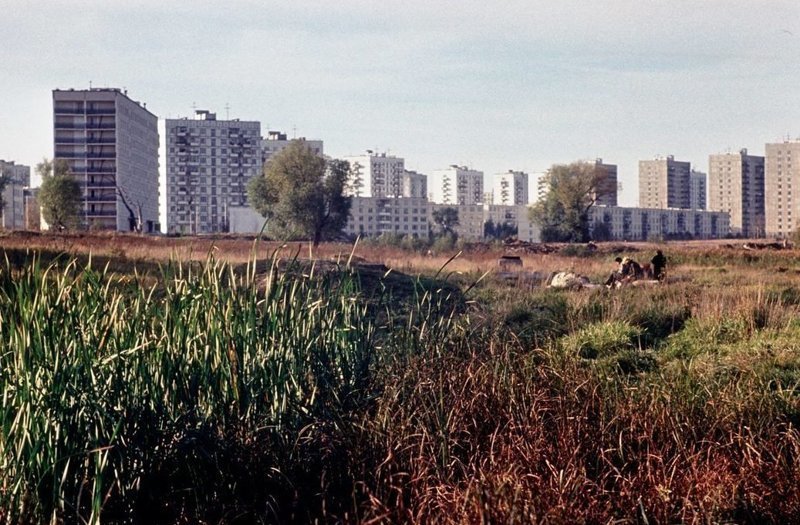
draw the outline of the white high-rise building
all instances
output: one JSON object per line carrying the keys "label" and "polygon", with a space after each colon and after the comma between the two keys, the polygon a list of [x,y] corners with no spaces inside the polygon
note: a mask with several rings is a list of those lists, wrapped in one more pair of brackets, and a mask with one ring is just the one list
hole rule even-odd
{"label": "white high-rise building", "polygon": [[399,197],[403,195],[403,177],[405,172],[404,159],[383,153],[377,154],[368,149],[366,155],[346,156],[343,160],[350,162],[351,176],[349,183],[349,194],[355,197]]}
{"label": "white high-rise building", "polygon": [[700,210],[707,209],[707,174],[696,170],[692,169],[690,173],[690,204],[689,209]]}
{"label": "white high-rise building", "polygon": [[494,176],[494,185],[492,203],[499,205],[527,205],[529,202],[529,179],[528,174],[521,171],[516,171],[510,170],[504,173],[499,173]]}
{"label": "white high-rise building", "polygon": [[30,186],[30,167],[24,165],[16,164],[12,161],[0,160],[0,176],[7,178],[7,182],[2,194],[3,207],[0,211],[0,226],[4,229],[21,229],[25,227],[25,207],[24,190]]}
{"label": "white high-rise building", "polygon": [[202,233],[227,232],[230,228],[229,207],[247,205],[247,185],[250,179],[261,173],[262,155],[259,145],[260,137],[260,123],[256,121],[217,120],[215,114],[204,110],[197,110],[194,119],[168,119],[163,122],[165,139],[164,166],[166,175],[167,229],[169,233],[197,234]]}
{"label": "white high-rise building", "polygon": [[429,179],[428,188],[428,197],[431,202],[439,204],[460,205],[465,205],[469,206],[483,203],[484,188],[483,181],[483,172],[471,169],[464,166],[452,165],[449,169],[441,170],[435,170]]}
{"label": "white high-rise building", "polygon": [[143,105],[130,99],[124,91],[114,88],[91,88],[87,90],[53,90],[54,129],[54,158],[67,160],[72,174],[80,184],[83,197],[83,224],[87,228],[123,231],[141,230],[145,232],[157,231],[159,226],[158,118]]}
{"label": "white high-rise building", "polygon": [[765,225],[765,203],[764,188],[765,158],[761,156],[749,155],[745,148],[736,153],[713,154],[709,156],[708,205],[709,210],[729,212],[731,233],[740,234],[746,237],[763,237]]}
{"label": "white high-rise building", "polygon": [[546,196],[550,189],[550,185],[549,172],[545,172],[541,173],[535,174],[533,176],[536,180],[536,200],[542,200]]}

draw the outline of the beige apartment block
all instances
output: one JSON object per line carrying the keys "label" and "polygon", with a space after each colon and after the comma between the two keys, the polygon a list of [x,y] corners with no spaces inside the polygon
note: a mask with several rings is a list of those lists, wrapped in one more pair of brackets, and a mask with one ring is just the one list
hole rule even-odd
{"label": "beige apartment block", "polygon": [[323,140],[311,140],[304,137],[299,137],[295,139],[289,139],[286,133],[279,131],[268,131],[266,137],[260,139],[261,162],[264,167],[275,154],[283,150],[294,140],[302,141],[315,154],[321,156],[324,154],[323,149]]}
{"label": "beige apartment block", "polygon": [[770,236],[787,237],[800,227],[800,202],[796,192],[800,186],[800,140],[788,141],[781,143],[768,143],[765,147],[765,166],[764,177],[766,234]]}
{"label": "beige apartment block", "polygon": [[749,155],[745,148],[736,153],[713,154],[709,156],[708,199],[708,210],[723,211],[730,214],[731,234],[749,237],[763,237],[765,233],[765,158],[761,156]]}
{"label": "beige apartment block", "polygon": [[129,98],[127,92],[114,88],[91,88],[87,90],[53,90],[54,140],[54,158],[67,160],[72,174],[80,184],[83,197],[83,222],[85,227],[93,229],[153,232],[159,230],[159,151],[158,119],[144,105]]}
{"label": "beige apartment block", "polygon": [[689,162],[677,161],[671,155],[664,158],[660,158],[639,162],[639,206],[643,208],[670,208],[689,209],[691,205],[691,168]]}
{"label": "beige apartment block", "polygon": [[429,229],[429,222],[430,208],[427,199],[416,197],[353,197],[351,203],[350,216],[344,231],[351,236],[377,236],[385,233],[392,234],[407,235],[417,237],[427,237]]}

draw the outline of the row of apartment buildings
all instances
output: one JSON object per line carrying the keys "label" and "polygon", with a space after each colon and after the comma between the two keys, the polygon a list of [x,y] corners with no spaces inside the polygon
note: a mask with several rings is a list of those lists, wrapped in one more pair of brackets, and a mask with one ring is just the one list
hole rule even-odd
{"label": "row of apartment buildings", "polygon": [[[80,184],[84,198],[84,224],[91,228],[192,234],[259,230],[264,222],[247,206],[246,183],[260,172],[269,158],[291,142],[284,133],[269,131],[264,138],[258,121],[220,120],[211,111],[197,110],[192,118],[162,120],[117,88],[96,88],[85,90],[53,90],[54,157],[66,159]],[[800,164],[791,160],[800,154],[800,141],[767,145],[765,157],[748,155],[746,151],[709,156],[709,177],[671,156],[639,162],[639,208],[617,207],[617,166],[597,159],[594,166],[605,171],[607,187],[598,192],[593,220],[608,225],[614,237],[635,239],[657,234],[689,234],[702,237],[740,234],[748,236],[787,235],[797,228],[798,201],[792,197],[792,183],[800,184]],[[518,229],[521,237],[537,241],[538,231],[527,219],[530,175],[512,170],[494,175],[489,191],[484,191],[484,172],[457,164],[425,175],[406,169],[402,158],[368,150],[364,155],[345,157],[353,169],[349,188],[355,202],[347,231],[352,234],[377,235],[385,232],[419,235],[430,230],[432,212],[440,206],[458,206],[462,234],[471,238],[483,237],[483,223],[508,224]],[[19,208],[24,208],[23,188],[30,183],[30,169],[18,165],[3,172],[21,172],[6,189],[7,212],[3,215],[4,227],[21,227]],[[323,141],[305,141],[318,154],[323,155]],[[539,194],[547,190],[546,177],[540,177]],[[163,209],[159,218],[160,196]]]}
{"label": "row of apartment buildings", "polygon": [[[731,152],[710,155],[708,176],[691,170],[688,162],[677,161],[672,157],[640,162],[639,196],[640,206],[648,208],[706,209],[727,212],[730,216],[730,234],[748,237],[762,237],[769,236],[786,237],[800,227],[800,202],[792,192],[800,182],[800,142],[787,140],[780,143],[766,143],[764,156],[750,154],[747,149]],[[707,185],[707,206],[699,199],[705,195]]]}

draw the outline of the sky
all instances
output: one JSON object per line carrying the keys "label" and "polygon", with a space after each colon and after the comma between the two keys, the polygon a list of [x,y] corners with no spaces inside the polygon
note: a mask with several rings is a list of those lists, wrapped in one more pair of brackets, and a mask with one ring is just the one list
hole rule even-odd
{"label": "sky", "polygon": [[800,137],[800,2],[796,0],[605,0],[450,1],[412,0],[217,1],[0,0],[0,158],[32,166],[52,153],[52,89],[119,87],[162,119],[190,116],[194,107],[218,112],[217,116],[261,121],[263,135],[268,129],[324,141],[325,153],[338,157],[374,150],[404,157],[407,168],[426,173],[454,164],[467,165],[491,175],[513,169],[539,174],[554,164],[599,158],[618,165],[622,206],[638,204],[638,161],[671,154],[706,172],[709,154],[746,149],[762,155],[765,143]]}

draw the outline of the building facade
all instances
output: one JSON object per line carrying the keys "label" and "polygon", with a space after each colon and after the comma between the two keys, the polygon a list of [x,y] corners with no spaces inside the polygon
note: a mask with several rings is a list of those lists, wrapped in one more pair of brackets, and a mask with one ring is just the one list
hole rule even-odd
{"label": "building facade", "polygon": [[265,166],[269,162],[270,158],[290,144],[292,140],[298,140],[304,142],[316,155],[323,156],[323,140],[309,140],[304,137],[293,139],[288,139],[285,133],[278,131],[269,131],[266,137],[260,139],[259,144],[261,155],[261,163]]}
{"label": "building facade", "polygon": [[800,226],[800,200],[793,190],[797,190],[800,185],[800,140],[788,141],[780,143],[768,143],[765,147],[764,191],[765,197],[765,228],[767,236],[789,237]]}
{"label": "building facade", "polygon": [[677,161],[671,155],[660,159],[639,161],[639,205],[643,208],[674,208],[689,209],[691,205],[691,168],[689,162]]}
{"label": "building facade", "polygon": [[427,176],[413,171],[405,170],[402,177],[402,191],[401,195],[404,197],[419,198],[427,198]]}
{"label": "building facade", "polygon": [[713,154],[709,156],[708,205],[709,210],[729,212],[730,219],[731,234],[747,237],[763,237],[765,233],[765,157],[749,155],[745,148],[736,153]]}
{"label": "building facade", "polygon": [[30,185],[30,167],[18,164],[12,161],[8,161],[0,160],[0,175],[7,179],[6,185],[2,192],[2,196],[3,207],[0,211],[0,227],[7,230],[14,229],[26,229],[25,214],[25,191]]}
{"label": "building facade", "polygon": [[400,197],[403,193],[403,177],[405,172],[404,159],[383,153],[377,154],[368,149],[365,155],[347,156],[343,160],[349,161],[351,174],[348,184],[348,193],[355,197]]}
{"label": "building facade", "polygon": [[251,178],[261,173],[262,155],[260,147],[260,123],[256,121],[217,120],[215,114],[204,110],[197,110],[194,119],[168,119],[164,121],[164,135],[165,139],[164,162],[166,174],[167,233],[193,234],[226,232],[230,230],[229,207],[234,206],[245,206],[247,202],[247,185]]}
{"label": "building facade", "polygon": [[427,199],[418,197],[352,197],[350,216],[344,231],[351,236],[377,236],[385,233],[423,237],[427,237],[429,230],[430,209]]}
{"label": "building facade", "polygon": [[707,209],[707,174],[696,170],[692,169],[690,173],[690,209],[701,210]]}
{"label": "building facade", "polygon": [[447,170],[435,170],[428,181],[428,198],[432,203],[440,204],[466,206],[482,204],[484,191],[483,178],[483,172],[471,169],[464,166],[451,165]]}
{"label": "building facade", "polygon": [[151,232],[159,230],[158,209],[159,190],[158,177],[158,118],[143,105],[132,100],[122,90],[114,88],[93,88],[86,90],[53,90],[54,129],[54,158],[67,160],[72,174],[80,184],[83,197],[83,222],[85,227],[96,229]]}
{"label": "building facade", "polygon": [[613,240],[644,241],[655,239],[682,238],[708,239],[725,237],[729,233],[730,217],[727,212],[681,209],[666,209],[594,206],[590,210],[590,227],[592,231],[597,224],[605,224]]}
{"label": "building facade", "polygon": [[[521,171],[516,171],[510,170],[504,173],[499,173],[494,176],[493,192],[491,204],[506,205],[527,205],[529,202],[529,179],[528,174]],[[482,202],[490,204],[485,198]]]}
{"label": "building facade", "polygon": [[618,200],[618,165],[603,163],[603,159],[599,158],[595,162],[595,169],[605,172],[602,184],[598,187],[594,196],[596,205],[617,206]]}

